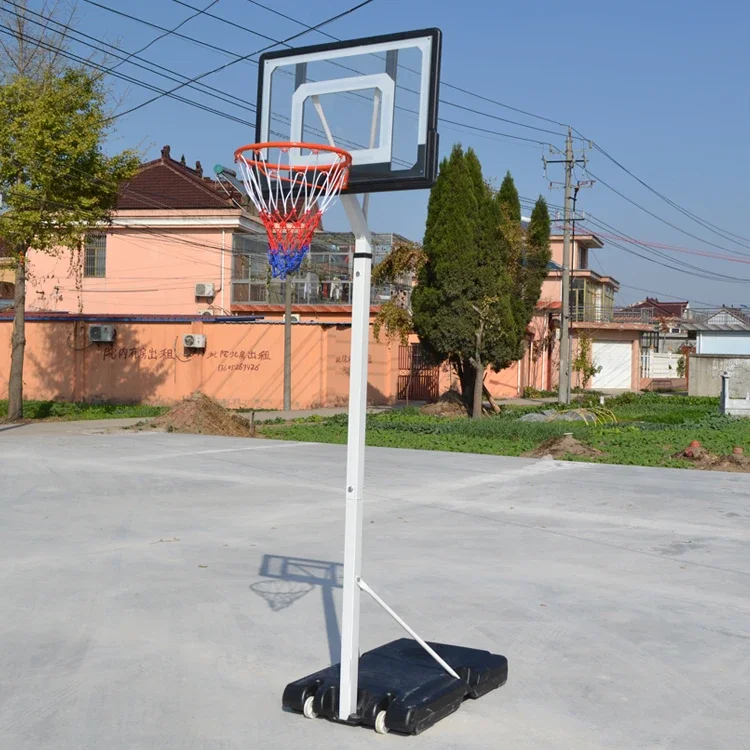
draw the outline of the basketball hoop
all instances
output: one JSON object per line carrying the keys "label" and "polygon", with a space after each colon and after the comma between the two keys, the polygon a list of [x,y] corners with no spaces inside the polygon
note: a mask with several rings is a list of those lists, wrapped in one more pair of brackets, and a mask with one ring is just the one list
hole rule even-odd
{"label": "basketball hoop", "polygon": [[[347,187],[352,157],[350,153],[332,146],[299,142],[270,142],[242,146],[235,151],[235,157],[246,192],[256,208],[268,234],[269,244],[269,263],[274,277],[285,278],[287,274],[298,270],[307,252],[314,233],[320,224],[321,217],[341,191]],[[277,153],[275,161],[269,157]]]}

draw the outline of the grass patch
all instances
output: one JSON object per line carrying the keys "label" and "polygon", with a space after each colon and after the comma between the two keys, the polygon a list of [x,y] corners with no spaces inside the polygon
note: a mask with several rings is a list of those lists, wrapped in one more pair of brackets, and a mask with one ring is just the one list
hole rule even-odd
{"label": "grass patch", "polygon": [[[116,418],[142,418],[158,416],[166,411],[167,407],[132,404],[90,404],[84,403],[28,400],[24,402],[24,419],[35,420],[48,419],[62,421],[90,420]],[[7,418],[8,408],[8,400],[0,400],[0,420]]]}
{"label": "grass patch", "polygon": [[[373,446],[517,456],[534,449],[546,440],[571,432],[576,439],[603,452],[599,457],[573,459],[617,464],[682,467],[693,466],[688,460],[671,458],[673,454],[683,449],[693,440],[698,440],[713,454],[730,454],[734,446],[741,446],[750,453],[750,421],[718,415],[718,399],[674,396],[624,394],[605,403],[619,421],[610,425],[588,425],[581,422],[520,422],[518,416],[543,407],[506,407],[501,414],[476,421],[465,418],[449,418],[421,413],[418,409],[402,409],[367,416],[367,444]],[[347,438],[347,415],[341,414],[332,417],[301,420],[282,425],[262,425],[263,437],[289,440],[344,444]],[[599,405],[597,397],[590,402]]]}

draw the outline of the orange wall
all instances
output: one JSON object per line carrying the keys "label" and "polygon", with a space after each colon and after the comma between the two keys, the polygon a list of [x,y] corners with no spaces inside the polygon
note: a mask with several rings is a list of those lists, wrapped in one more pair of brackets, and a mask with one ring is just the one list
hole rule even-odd
{"label": "orange wall", "polygon": [[[281,409],[283,394],[283,326],[263,323],[205,324],[201,321],[157,323],[114,323],[117,331],[115,346],[88,343],[88,323],[80,321],[37,321],[27,320],[26,332],[27,342],[24,375],[25,397],[31,399],[172,404],[199,389],[229,407]],[[296,410],[348,403],[350,328],[315,325],[295,325],[292,330],[292,405]],[[398,370],[398,346],[375,342],[371,336],[370,345],[371,362],[368,371],[368,400],[376,405],[395,401]],[[0,328],[0,398],[6,397],[9,371],[11,322],[3,319]],[[204,333],[208,338],[206,352],[189,354],[181,345],[183,333]]]}

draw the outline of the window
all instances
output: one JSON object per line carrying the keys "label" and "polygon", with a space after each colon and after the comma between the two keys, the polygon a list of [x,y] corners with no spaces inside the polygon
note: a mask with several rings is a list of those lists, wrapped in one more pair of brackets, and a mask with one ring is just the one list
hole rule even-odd
{"label": "window", "polygon": [[107,235],[102,233],[90,233],[86,235],[84,245],[85,251],[84,277],[104,278],[106,275],[106,241]]}

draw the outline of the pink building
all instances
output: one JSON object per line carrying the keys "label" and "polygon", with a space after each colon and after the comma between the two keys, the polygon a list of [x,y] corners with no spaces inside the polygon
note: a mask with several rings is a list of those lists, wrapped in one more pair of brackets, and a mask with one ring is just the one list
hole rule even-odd
{"label": "pink building", "polygon": [[204,176],[199,161],[193,169],[170,157],[170,148],[165,146],[159,159],[144,164],[138,174],[121,192],[111,226],[99,232],[89,232],[79,256],[64,251],[55,256],[37,252],[30,254],[31,275],[27,297],[29,310],[62,311],[79,313],[138,314],[229,314],[233,243],[236,235],[266,237],[263,228],[258,220],[238,207],[217,182]]}

